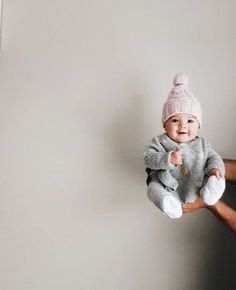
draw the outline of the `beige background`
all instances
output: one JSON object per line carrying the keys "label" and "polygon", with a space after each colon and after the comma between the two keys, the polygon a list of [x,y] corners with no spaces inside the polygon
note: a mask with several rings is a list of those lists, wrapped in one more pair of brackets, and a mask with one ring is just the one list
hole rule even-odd
{"label": "beige background", "polygon": [[160,117],[162,106],[170,89],[173,76],[178,72],[187,72],[190,77],[190,87],[202,104],[204,114],[202,133],[224,158],[236,158],[235,145],[236,104],[235,99],[236,1],[150,0],[89,0],[49,1],[43,0],[4,1],[2,49],[0,56],[0,280],[0,288],[6,290],[157,290],[210,289],[209,282],[217,265],[215,258],[223,228],[211,214],[203,210],[175,221],[169,219],[160,213],[149,201],[146,196],[145,175],[143,161],[143,148],[152,136],[162,132]]}

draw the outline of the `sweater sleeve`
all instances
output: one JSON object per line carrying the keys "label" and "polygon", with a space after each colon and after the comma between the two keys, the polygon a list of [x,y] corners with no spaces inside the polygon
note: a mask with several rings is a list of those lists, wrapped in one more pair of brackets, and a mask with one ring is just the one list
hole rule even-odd
{"label": "sweater sleeve", "polygon": [[152,139],[152,141],[146,147],[144,153],[144,160],[145,166],[151,169],[156,170],[167,170],[175,167],[174,166],[174,165],[170,163],[170,156],[173,151],[171,151],[167,152],[160,142],[159,143],[158,137],[156,137]]}
{"label": "sweater sleeve", "polygon": [[207,148],[208,154],[206,168],[206,173],[208,174],[210,170],[214,168],[219,169],[224,175],[225,173],[224,163],[221,157],[217,152],[213,150],[210,144],[207,144]]}

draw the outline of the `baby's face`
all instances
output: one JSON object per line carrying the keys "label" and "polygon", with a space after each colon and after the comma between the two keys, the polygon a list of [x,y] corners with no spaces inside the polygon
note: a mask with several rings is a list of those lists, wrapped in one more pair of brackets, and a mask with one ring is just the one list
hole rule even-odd
{"label": "baby's face", "polygon": [[195,139],[198,134],[199,128],[199,124],[196,118],[193,115],[181,113],[173,116],[168,119],[165,123],[164,127],[167,135],[173,140],[179,143],[183,143],[188,142],[194,139]]}

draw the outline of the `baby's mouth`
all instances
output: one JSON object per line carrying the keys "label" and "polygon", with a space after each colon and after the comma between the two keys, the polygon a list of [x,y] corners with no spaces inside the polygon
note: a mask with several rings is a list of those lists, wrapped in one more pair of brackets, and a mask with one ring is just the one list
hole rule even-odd
{"label": "baby's mouth", "polygon": [[183,134],[187,134],[187,132],[178,132],[178,134],[185,135]]}

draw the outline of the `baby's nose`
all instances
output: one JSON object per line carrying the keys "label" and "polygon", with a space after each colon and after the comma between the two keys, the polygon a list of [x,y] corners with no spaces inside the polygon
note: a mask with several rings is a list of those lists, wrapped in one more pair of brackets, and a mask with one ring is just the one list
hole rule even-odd
{"label": "baby's nose", "polygon": [[185,126],[186,128],[186,122],[181,122],[180,125],[180,127],[184,128]]}

